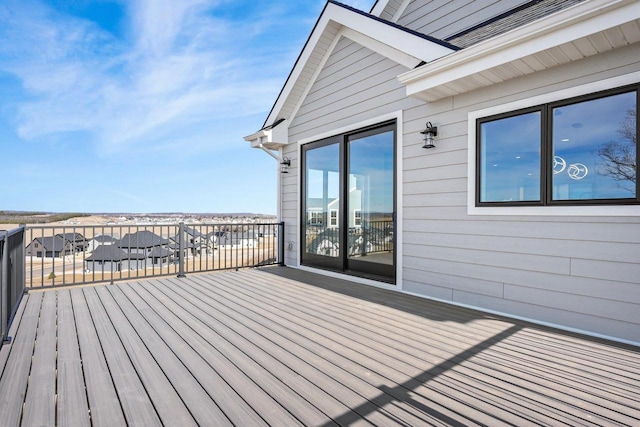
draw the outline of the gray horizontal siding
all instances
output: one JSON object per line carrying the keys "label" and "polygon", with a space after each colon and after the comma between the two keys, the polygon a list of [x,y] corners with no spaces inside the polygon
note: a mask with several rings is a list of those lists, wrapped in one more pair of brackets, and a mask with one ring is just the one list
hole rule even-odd
{"label": "gray horizontal siding", "polygon": [[[403,245],[403,284],[405,290],[428,296],[640,342],[640,217],[467,216],[467,180],[468,112],[522,99],[639,70],[640,46],[631,46],[594,57],[405,111],[403,191],[404,202]],[[437,149],[426,151],[415,137],[428,119],[438,126]]]}
{"label": "gray horizontal siding", "polygon": [[310,137],[387,113],[420,105],[419,101],[406,98],[404,89],[397,80],[398,75],[409,70],[347,39],[343,38],[339,41],[310,90],[289,128],[289,139],[294,141]]}
{"label": "gray horizontal siding", "polygon": [[453,298],[459,303],[483,307],[490,310],[507,313],[516,313],[521,317],[535,319],[543,319],[547,322],[581,330],[590,331],[609,336],[622,336],[630,341],[640,342],[640,329],[635,322],[627,322],[568,310],[533,304],[529,302],[521,302],[502,298],[498,298],[462,291],[453,291]]}
{"label": "gray horizontal siding", "polygon": [[[396,78],[404,68],[346,39],[342,39],[326,62],[289,127],[290,142],[309,138],[398,110],[403,111],[403,256],[403,290],[418,294],[640,342],[640,258],[640,217],[471,216],[467,214],[468,112],[603,79],[639,69],[640,46],[632,46],[469,93],[427,104],[407,97]],[[282,218],[287,222],[286,241],[295,241],[293,250],[285,251],[287,264],[296,265],[299,242],[297,217],[299,205],[298,175],[300,163],[297,144],[293,143],[284,150],[292,160],[292,167],[282,183]],[[401,19],[428,28],[425,16],[432,5],[448,3],[432,1],[417,9],[413,1]],[[423,150],[420,132],[428,120],[438,126],[437,149]],[[485,17],[492,1],[476,1],[468,16]],[[453,33],[457,27],[470,24],[454,13],[440,20],[455,22],[445,29]]]}

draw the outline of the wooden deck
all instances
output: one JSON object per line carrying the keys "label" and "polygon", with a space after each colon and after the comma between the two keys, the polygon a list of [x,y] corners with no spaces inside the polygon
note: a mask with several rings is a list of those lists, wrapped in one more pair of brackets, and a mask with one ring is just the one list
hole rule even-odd
{"label": "wooden deck", "polygon": [[0,425],[118,426],[123,425],[205,426],[376,425],[490,425],[640,425],[640,349],[574,335],[396,293],[281,267],[106,285],[31,293],[23,301],[12,329],[13,341],[0,350]]}

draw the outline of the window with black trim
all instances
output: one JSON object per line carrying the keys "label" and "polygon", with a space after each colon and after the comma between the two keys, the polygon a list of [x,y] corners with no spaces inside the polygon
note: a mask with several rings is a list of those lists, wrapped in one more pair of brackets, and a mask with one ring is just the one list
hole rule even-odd
{"label": "window with black trim", "polygon": [[530,205],[635,204],[640,203],[640,193],[637,178],[638,151],[637,146],[638,133],[637,110],[640,95],[639,84],[479,119],[476,123],[477,150],[476,179],[476,206]]}

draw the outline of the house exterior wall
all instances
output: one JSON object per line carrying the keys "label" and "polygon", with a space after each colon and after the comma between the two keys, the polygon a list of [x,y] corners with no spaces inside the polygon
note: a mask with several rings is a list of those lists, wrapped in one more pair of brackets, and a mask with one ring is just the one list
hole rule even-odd
{"label": "house exterior wall", "polygon": [[122,267],[122,262],[116,261],[85,261],[86,270],[90,271],[101,272],[116,272],[127,269]]}
{"label": "house exterior wall", "polygon": [[[640,46],[634,45],[461,95],[427,103],[406,97],[405,91],[396,78],[405,68],[347,39],[342,39],[326,63],[289,127],[289,142],[304,140],[396,111],[402,111],[401,185],[402,213],[401,281],[396,287],[402,291],[634,342],[640,341],[640,216],[523,216],[469,215],[467,209],[469,113],[487,108],[613,77],[640,70]],[[299,144],[291,143],[284,150],[284,155],[292,159],[292,166],[282,180],[282,218],[286,224],[285,241],[294,243],[285,252],[285,264],[298,266],[299,230]],[[429,120],[438,126],[437,150],[423,150],[420,132]],[[416,29],[433,32],[426,24]],[[496,2],[478,1],[497,7]],[[412,11],[408,6],[404,18]]]}
{"label": "house exterior wall", "polygon": [[403,290],[410,292],[609,336],[640,343],[640,216],[501,216],[467,215],[467,195],[468,113],[602,80],[640,70],[640,46],[636,44],[628,47],[454,97],[427,104],[405,112],[407,136],[420,130],[426,117],[439,125],[438,150],[427,153],[417,144],[406,143],[404,147],[404,251]]}
{"label": "house exterior wall", "polygon": [[[388,114],[422,105],[424,102],[405,97],[405,90],[397,80],[397,76],[408,69],[346,38],[342,38],[337,44],[301,106],[289,128],[289,141],[298,141],[316,137],[355,124]],[[282,219],[285,223],[285,241],[292,245],[285,245],[285,265],[298,265],[299,251],[299,229],[298,212],[300,204],[299,193],[299,173],[300,169],[299,144],[291,144],[284,148],[284,155],[292,159],[292,164],[287,175],[282,177]]]}
{"label": "house exterior wall", "polygon": [[472,27],[478,23],[483,22],[515,8],[531,0],[458,0],[454,1],[448,0],[433,0],[427,1],[419,0],[410,2],[396,22],[405,27],[434,37],[443,40],[453,35]]}

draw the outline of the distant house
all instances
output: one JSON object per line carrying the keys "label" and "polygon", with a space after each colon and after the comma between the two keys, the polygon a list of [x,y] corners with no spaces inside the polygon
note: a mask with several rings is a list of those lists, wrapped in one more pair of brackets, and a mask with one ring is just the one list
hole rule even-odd
{"label": "distant house", "polygon": [[71,246],[75,252],[81,252],[85,250],[87,245],[87,241],[83,235],[79,233],[72,232],[70,233],[64,233],[56,234],[56,236],[62,238],[71,243]]}
{"label": "distant house", "polygon": [[103,245],[112,245],[117,243],[119,241],[115,237],[108,235],[100,235],[96,236],[88,242],[86,250],[89,251],[94,251],[98,246]]}
{"label": "distant house", "polygon": [[173,261],[174,253],[173,251],[167,248],[163,247],[154,247],[151,252],[146,256],[151,259],[153,265],[159,266],[163,266],[168,264]]}
{"label": "distant house", "polygon": [[118,247],[130,253],[140,253],[148,255],[156,248],[168,247],[169,243],[169,240],[146,230],[126,234],[117,244]]}
{"label": "distant house", "polygon": [[45,257],[60,257],[74,253],[73,243],[59,236],[49,236],[47,237],[40,237],[33,239],[31,243],[26,248],[26,256]]}
{"label": "distant house", "polygon": [[147,255],[140,253],[129,253],[112,244],[97,246],[90,257],[85,258],[85,267],[87,271],[102,272],[115,272],[125,270],[134,270],[146,268],[147,262]]}
{"label": "distant house", "polygon": [[218,236],[217,235],[216,244],[219,250],[226,250],[240,248],[253,248],[258,246],[258,235],[251,231],[241,233],[235,232],[226,232]]}
{"label": "distant house", "polygon": [[[188,251],[193,255],[199,255],[205,253],[213,252],[213,240],[210,240],[209,236],[198,230],[189,227],[185,227],[182,239],[183,239],[183,246],[185,250],[185,257]],[[170,248],[177,252],[179,250],[180,238],[180,234],[178,233],[173,237],[171,239]]]}

